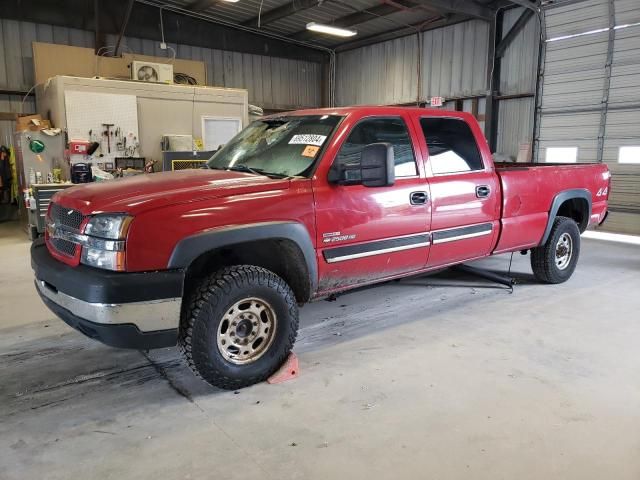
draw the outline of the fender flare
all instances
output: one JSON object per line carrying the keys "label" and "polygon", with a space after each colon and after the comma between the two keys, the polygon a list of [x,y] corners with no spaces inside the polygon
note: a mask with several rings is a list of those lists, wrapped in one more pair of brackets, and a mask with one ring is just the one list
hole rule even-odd
{"label": "fender flare", "polygon": [[592,197],[590,191],[585,189],[572,189],[570,190],[566,190],[559,193],[554,197],[549,213],[547,223],[540,245],[544,245],[547,241],[551,231],[553,224],[561,205],[567,200],[578,199],[583,199],[587,201],[588,206],[588,210],[584,225],[580,225],[580,232],[584,231],[589,224],[592,210]]}
{"label": "fender flare", "polygon": [[168,264],[168,269],[186,269],[197,258],[203,254],[218,248],[254,241],[264,240],[285,239],[294,242],[300,249],[304,257],[309,277],[311,292],[316,292],[318,280],[318,268],[315,249],[307,229],[302,224],[295,222],[266,222],[256,224],[228,227],[210,230],[195,234],[184,238],[177,243],[170,257]]}

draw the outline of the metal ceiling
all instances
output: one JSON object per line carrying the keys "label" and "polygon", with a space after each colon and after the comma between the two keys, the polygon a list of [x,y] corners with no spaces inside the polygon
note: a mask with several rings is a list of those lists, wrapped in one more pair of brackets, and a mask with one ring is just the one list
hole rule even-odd
{"label": "metal ceiling", "polygon": [[[378,37],[391,38],[422,30],[476,18],[492,20],[496,8],[525,0],[240,0],[235,3],[221,0],[155,0],[155,4],[205,17],[212,21],[256,29],[268,35],[275,35],[321,47],[342,50],[378,41]],[[351,38],[340,38],[306,31],[306,25],[309,21],[355,29],[359,34]]]}

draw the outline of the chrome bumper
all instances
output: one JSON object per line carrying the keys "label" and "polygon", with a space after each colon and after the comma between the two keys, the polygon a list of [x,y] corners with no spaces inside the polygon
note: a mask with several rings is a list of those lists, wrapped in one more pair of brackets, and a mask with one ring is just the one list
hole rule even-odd
{"label": "chrome bumper", "polygon": [[96,323],[106,325],[133,324],[142,332],[148,332],[178,328],[179,323],[182,299],[179,297],[118,304],[92,303],[84,301],[55,290],[47,286],[46,282],[39,280],[35,280],[36,287],[41,295],[80,318]]}

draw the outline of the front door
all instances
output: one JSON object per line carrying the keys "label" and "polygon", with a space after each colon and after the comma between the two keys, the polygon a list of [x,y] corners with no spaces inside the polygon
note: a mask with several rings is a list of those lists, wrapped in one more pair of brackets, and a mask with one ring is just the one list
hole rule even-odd
{"label": "front door", "polygon": [[327,174],[330,162],[323,162],[325,169],[316,173],[313,186],[315,198],[320,291],[328,292],[352,285],[366,283],[424,268],[429,251],[429,220],[430,214],[428,185],[416,158],[417,149],[411,139],[404,114],[390,117],[370,117],[360,118],[353,115],[345,119],[347,130],[346,139],[333,150],[333,162],[357,162],[364,147],[370,143],[387,142],[393,144],[396,180],[393,186],[371,188],[360,185],[336,185],[327,182]]}
{"label": "front door", "polygon": [[430,185],[432,208],[431,226],[432,244],[428,262],[429,267],[442,266],[486,255],[492,250],[499,229],[500,201],[499,179],[491,166],[491,162],[483,162],[483,154],[478,147],[477,136],[482,134],[477,127],[475,133],[465,120],[458,117],[432,116],[419,118],[419,127],[423,136],[428,155],[426,169]]}

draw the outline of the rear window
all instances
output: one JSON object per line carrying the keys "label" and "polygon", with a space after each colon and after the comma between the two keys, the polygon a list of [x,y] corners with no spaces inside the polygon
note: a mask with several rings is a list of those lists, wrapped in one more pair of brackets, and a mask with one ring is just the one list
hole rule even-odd
{"label": "rear window", "polygon": [[484,169],[482,159],[474,136],[468,124],[461,119],[431,117],[433,118],[422,118],[420,122],[429,152],[429,160],[433,174],[460,173]]}

